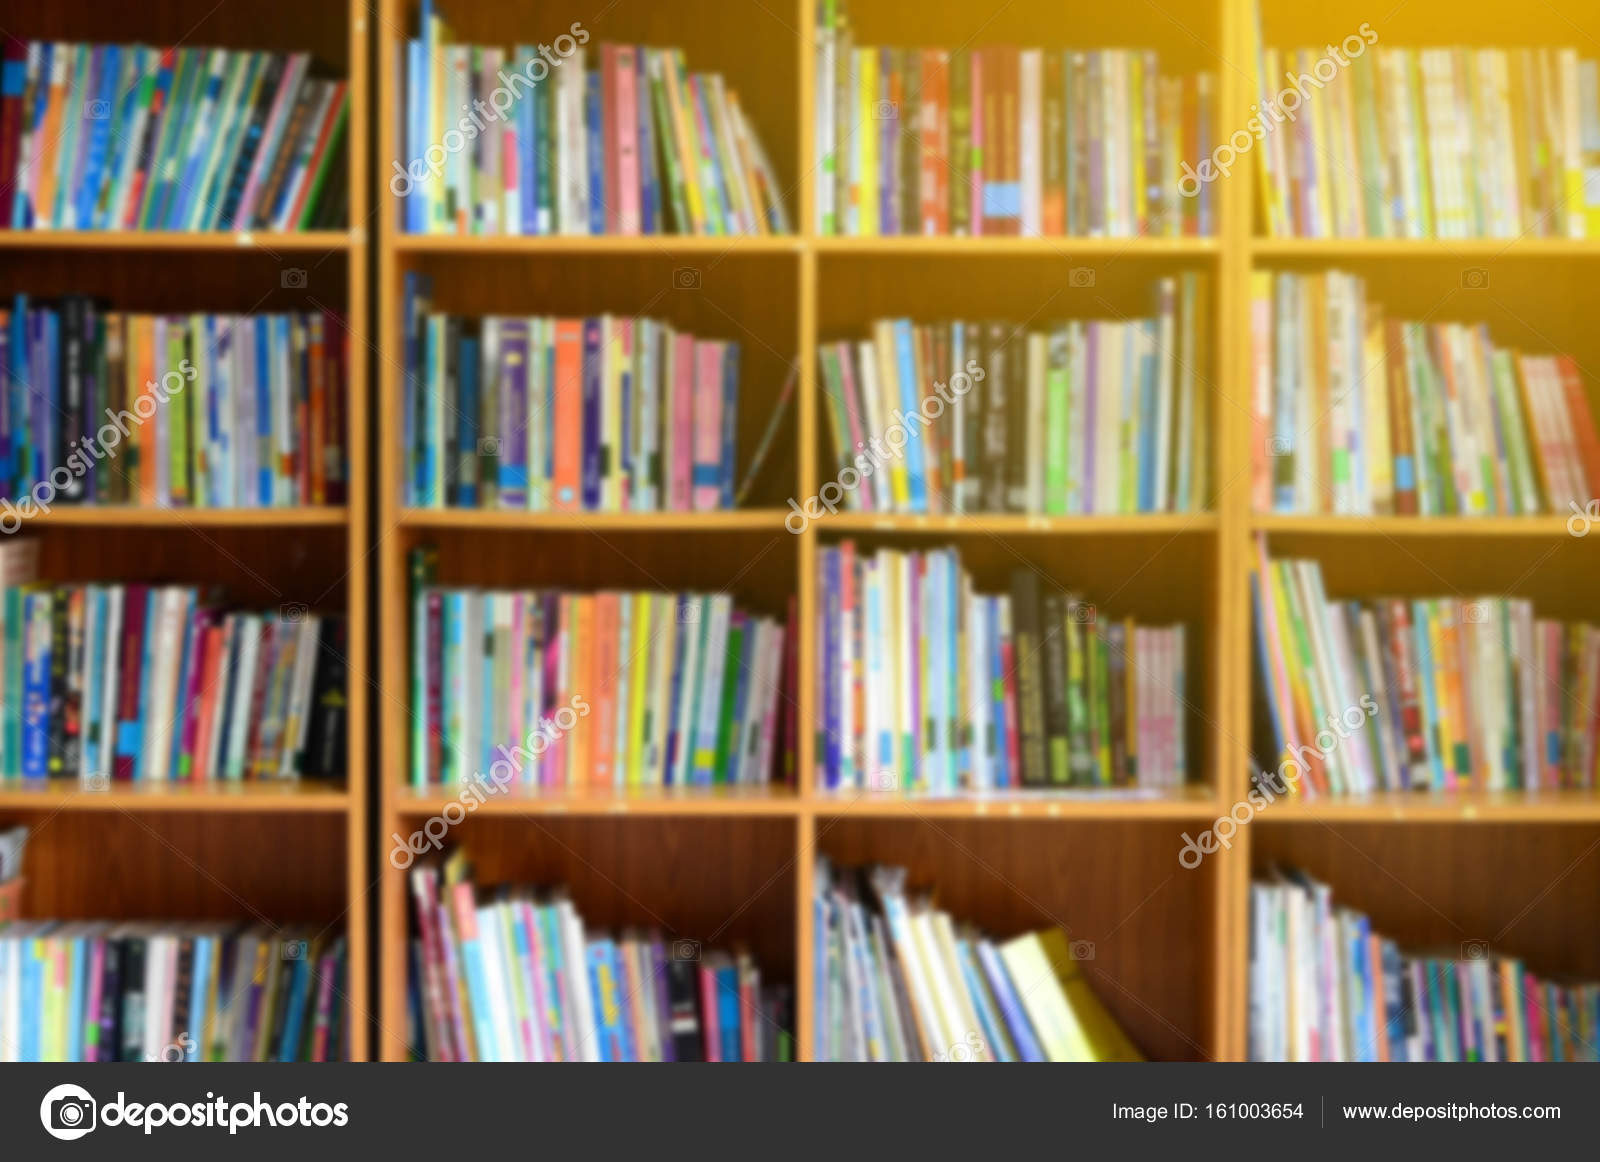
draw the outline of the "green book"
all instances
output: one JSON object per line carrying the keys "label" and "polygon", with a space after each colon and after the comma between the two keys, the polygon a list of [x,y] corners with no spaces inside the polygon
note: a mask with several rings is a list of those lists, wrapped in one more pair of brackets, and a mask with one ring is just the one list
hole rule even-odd
{"label": "green book", "polygon": [[[194,385],[186,383],[182,392],[167,403],[167,428],[169,440],[169,501],[175,504],[188,500],[189,430],[187,396]],[[187,356],[187,338],[185,322],[180,316],[168,320],[165,331],[166,347],[163,360],[157,362],[158,383],[172,372],[182,376],[181,367]]]}
{"label": "green book", "polygon": [[1066,645],[1066,689],[1068,720],[1068,781],[1070,785],[1091,785],[1095,782],[1091,716],[1089,692],[1086,688],[1087,664],[1086,636],[1092,635],[1092,626],[1086,621],[1091,608],[1075,596],[1069,595],[1065,603],[1066,611],[1062,629]]}
{"label": "green book", "polygon": [[1046,375],[1046,457],[1045,512],[1051,515],[1062,515],[1067,512],[1069,441],[1071,426],[1069,387],[1071,351],[1070,334],[1065,326],[1050,333],[1048,350],[1049,354]]}
{"label": "green book", "polygon": [[735,617],[730,627],[726,659],[723,674],[715,759],[714,782],[720,786],[728,782],[731,746],[736,733],[734,729],[734,714],[740,680],[746,680],[747,669],[744,654],[745,638],[753,629],[743,617]]}
{"label": "green book", "polygon": [[299,220],[288,225],[301,230],[308,229],[320,210],[319,199],[338,160],[342,159],[342,142],[348,118],[349,100],[347,91],[341,97],[326,147],[317,162],[317,169],[310,179],[309,188]]}
{"label": "green book", "polygon": [[160,228],[166,195],[173,189],[176,165],[174,156],[187,126],[192,120],[193,97],[198,84],[204,80],[204,54],[202,50],[179,49],[176,54],[173,79],[161,120],[156,147],[151,157],[143,194],[143,203],[139,210],[138,227],[146,230]]}
{"label": "green book", "polygon": [[220,224],[217,220],[226,197],[228,184],[236,164],[239,151],[245,139],[251,112],[255,108],[269,54],[256,52],[239,54],[243,57],[237,88],[226,105],[227,119],[219,127],[216,146],[207,167],[191,222],[191,228],[197,230],[216,229]]}

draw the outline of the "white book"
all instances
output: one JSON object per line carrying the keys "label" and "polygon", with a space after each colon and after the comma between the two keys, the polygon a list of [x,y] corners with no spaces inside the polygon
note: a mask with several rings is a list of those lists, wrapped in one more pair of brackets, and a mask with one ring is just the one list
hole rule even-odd
{"label": "white book", "polygon": [[177,698],[177,686],[183,639],[183,628],[187,594],[177,586],[159,590],[156,606],[155,635],[151,642],[151,682],[146,703],[142,752],[140,756],[139,777],[146,780],[169,780],[174,776],[170,764],[171,737]]}
{"label": "white book", "polygon": [[231,779],[241,779],[246,758],[245,751],[250,725],[249,714],[257,673],[263,626],[262,617],[240,614],[238,631],[240,640],[231,708],[229,714],[229,735],[226,753],[226,776]]}
{"label": "white book", "polygon": [[841,233],[835,222],[836,169],[837,165],[835,59],[837,50],[835,29],[824,22],[818,22],[817,43],[815,126],[817,181],[815,230],[820,237]]}
{"label": "white book", "polygon": [[1095,389],[1097,408],[1095,421],[1094,492],[1094,514],[1116,513],[1120,507],[1120,471],[1122,459],[1119,441],[1124,380],[1124,331],[1126,323],[1105,322],[1097,324],[1099,331],[1097,382]]}
{"label": "white book", "polygon": [[290,699],[290,711],[286,721],[280,755],[279,778],[291,778],[301,773],[298,768],[299,760],[304,751],[311,714],[312,685],[319,655],[321,620],[319,615],[308,615],[298,627],[298,640]]}
{"label": "white book", "polygon": [[484,970],[484,997],[473,997],[474,1004],[484,1004],[488,1011],[487,1025],[494,1033],[494,1042],[491,1046],[479,1045],[479,1060],[504,1062],[522,1059],[517,1032],[518,1022],[514,1019],[509,1001],[509,985],[502,929],[501,907],[498,902],[476,907],[479,950]]}
{"label": "white book", "polygon": [[576,1053],[572,1059],[588,1062],[599,1062],[599,1034],[594,1011],[594,1000],[588,977],[588,963],[587,946],[582,921],[569,899],[561,898],[556,901],[558,923],[564,943],[564,963],[568,976],[567,987],[568,999],[573,1002],[573,1011],[566,1015],[573,1021],[577,1038]]}
{"label": "white book", "polygon": [[1043,64],[1042,51],[1038,49],[1022,49],[1019,54],[1019,97],[1021,108],[1019,119],[1020,139],[1021,235],[1035,238],[1042,234],[1042,112],[1041,101]]}
{"label": "white book", "polygon": [[[871,341],[861,341],[856,344],[856,384],[866,430],[877,437],[886,431],[886,415],[882,404],[881,387],[878,376],[877,345]],[[886,458],[877,464],[871,476],[875,511],[887,513],[895,511],[890,476],[892,461]],[[880,454],[872,451],[870,440],[868,446],[860,452],[870,458]]]}
{"label": "white book", "polygon": [[697,699],[694,747],[691,782],[710,784],[715,768],[721,696],[727,663],[727,649],[732,613],[732,597],[720,592],[708,598],[706,615],[708,619]]}

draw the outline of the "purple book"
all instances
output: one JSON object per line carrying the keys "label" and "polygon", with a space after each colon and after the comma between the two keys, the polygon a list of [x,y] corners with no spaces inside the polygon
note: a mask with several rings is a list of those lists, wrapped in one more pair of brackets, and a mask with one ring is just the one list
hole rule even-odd
{"label": "purple book", "polygon": [[671,1016],[672,1012],[668,981],[667,951],[664,941],[658,938],[652,942],[649,950],[655,994],[655,1010],[659,1018],[659,1038],[663,1062],[674,1062],[676,1058]]}
{"label": "purple book", "polygon": [[995,946],[987,940],[976,943],[978,955],[1019,1056],[1025,1062],[1041,1062],[1046,1060],[1029,1020]]}
{"label": "purple book", "polygon": [[500,327],[501,388],[498,398],[500,412],[499,427],[503,441],[498,462],[498,488],[500,508],[519,510],[527,507],[528,485],[527,393],[528,389],[528,329],[525,319],[502,320]]}
{"label": "purple book", "polygon": [[581,459],[581,496],[583,510],[597,511],[601,504],[602,463],[600,441],[602,396],[601,319],[588,317],[584,322],[584,341],[582,383],[582,421],[583,443]]}

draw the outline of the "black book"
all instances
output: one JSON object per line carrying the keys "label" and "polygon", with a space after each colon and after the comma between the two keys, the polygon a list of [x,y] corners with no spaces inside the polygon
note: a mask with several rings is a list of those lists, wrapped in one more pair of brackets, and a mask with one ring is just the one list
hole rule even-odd
{"label": "black book", "polygon": [[276,154],[261,187],[251,224],[253,229],[264,229],[273,225],[275,209],[293,162],[299,157],[301,141],[307,132],[314,132],[320,127],[312,123],[312,117],[322,93],[321,84],[306,77],[301,82],[284,129],[281,133]]}
{"label": "black book", "polygon": [[[959,420],[956,410],[946,402],[943,412],[930,428],[933,438],[932,449],[937,452],[940,493],[938,509],[945,512],[959,511],[955,502],[956,487],[953,475],[953,442],[952,435]],[[930,382],[926,387],[927,394],[942,400],[936,385],[943,384],[951,400],[956,397],[948,390],[952,372],[952,355],[951,328],[956,324],[936,324],[926,328],[931,356]]]}
{"label": "black book", "polygon": [[179,938],[175,979],[172,986],[173,1002],[168,1045],[147,1048],[147,1054],[163,1062],[174,1056],[170,1047],[177,1045],[179,1054],[200,1032],[187,1029],[192,1003],[193,990],[196,985],[194,974],[195,939],[186,935]]}
{"label": "black book", "polygon": [[144,987],[146,952],[146,939],[141,936],[130,936],[124,941],[122,961],[122,975],[124,983],[119,1018],[121,1032],[119,1060],[127,1062],[141,1061],[143,1057],[144,1010],[145,1004]]}
{"label": "black book", "polygon": [[293,934],[274,940],[272,950],[275,961],[268,978],[271,1003],[272,1021],[265,1041],[257,1058],[266,1061],[277,1061],[283,1039],[290,996],[298,970],[304,957],[309,955],[309,941],[302,940],[298,935]]}
{"label": "black book", "polygon": [[1021,743],[1021,784],[1027,788],[1048,785],[1048,767],[1045,751],[1044,703],[1041,670],[1040,604],[1038,578],[1030,567],[1013,570],[1011,581],[1012,606],[1018,693],[1019,730]]}
{"label": "black book", "polygon": [[67,649],[62,697],[62,774],[71,778],[79,772],[83,722],[83,691],[85,676],[85,606],[87,595],[83,588],[75,586],[66,604],[66,632]]}
{"label": "black book", "polygon": [[99,1026],[97,1060],[110,1062],[118,1060],[122,1041],[120,1018],[121,989],[123,984],[122,973],[123,941],[108,936],[105,941],[99,1013],[95,1016]]}
{"label": "black book", "polygon": [[1133,780],[1133,758],[1127,745],[1128,733],[1128,715],[1131,711],[1127,698],[1127,651],[1130,645],[1125,624],[1113,621],[1107,628],[1103,638],[1107,656],[1109,727],[1111,735],[1112,780],[1114,785],[1126,785]]}
{"label": "black book", "polygon": [[346,768],[346,733],[348,720],[346,644],[346,624],[343,618],[324,618],[319,625],[318,653],[314,671],[310,717],[306,733],[306,745],[297,770],[302,776],[330,778],[342,774]]}
{"label": "black book", "polygon": [[452,316],[446,319],[444,349],[444,369],[445,447],[440,466],[444,474],[444,496],[446,505],[458,504],[461,469],[461,458],[457,452],[459,448],[459,426],[462,422],[460,407],[461,400],[459,363],[462,332],[461,319]]}
{"label": "black book", "polygon": [[1027,480],[1028,415],[1027,390],[1028,367],[1026,334],[1019,327],[1009,337],[1009,351],[1006,366],[1007,377],[1005,483],[1006,512],[1027,512],[1029,503]]}
{"label": "black book", "polygon": [[111,483],[111,456],[97,442],[97,433],[106,421],[106,413],[110,408],[110,390],[106,335],[106,319],[92,300],[86,300],[85,336],[89,351],[86,374],[86,412],[83,423],[83,435],[93,440],[100,453],[86,452],[85,456],[94,467],[86,480],[88,499],[100,503],[109,503]]}
{"label": "black book", "polygon": [[217,220],[218,229],[231,229],[262,142],[266,122],[280,86],[287,63],[284,57],[274,54],[268,57],[255,105],[250,111],[233,170],[222,192],[221,210]]}
{"label": "black book", "polygon": [[980,511],[995,513],[1006,511],[1007,469],[1006,465],[1009,374],[1010,353],[1007,348],[1008,324],[992,321],[987,326],[986,354],[987,358],[984,398],[983,436],[981,444],[982,476]]}
{"label": "black book", "polygon": [[60,499],[66,503],[80,503],[84,497],[84,480],[81,474],[71,471],[70,455],[77,449],[84,416],[84,300],[78,295],[67,295],[60,300],[60,411],[56,418],[56,435],[53,459],[55,468],[68,468],[69,477],[60,491]]}
{"label": "black book", "polygon": [[1039,630],[1043,639],[1044,719],[1048,780],[1051,784],[1063,786],[1070,782],[1069,757],[1070,725],[1069,721],[1067,683],[1069,677],[1065,636],[1065,598],[1053,591],[1045,595],[1042,603],[1043,623]]}
{"label": "black book", "polygon": [[670,1002],[670,1032],[673,1044],[674,1060],[678,1062],[699,1062],[705,1060],[702,1019],[697,960],[678,958],[676,945],[673,956],[668,963],[668,994]]}

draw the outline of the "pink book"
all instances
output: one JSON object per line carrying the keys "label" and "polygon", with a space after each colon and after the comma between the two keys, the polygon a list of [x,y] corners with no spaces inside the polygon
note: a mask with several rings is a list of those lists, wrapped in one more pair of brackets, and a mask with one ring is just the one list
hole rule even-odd
{"label": "pink book", "polygon": [[[641,414],[637,400],[641,387],[637,374],[638,364],[634,352],[635,321],[631,318],[615,319],[620,342],[622,365],[629,382],[629,389],[621,398],[622,416],[620,438],[622,445],[617,451],[618,463],[616,473],[618,481],[620,511],[631,511],[631,481],[635,473],[642,473],[644,466],[632,463],[633,450],[638,447],[638,436],[633,430],[635,419]],[[638,234],[637,226],[631,233]]]}
{"label": "pink book", "polygon": [[670,466],[670,510],[687,512],[691,507],[691,473],[693,459],[694,373],[694,337],[680,333],[673,336],[672,369],[674,389],[672,399],[672,462]]}
{"label": "pink book", "polygon": [[[524,660],[526,656],[526,634],[525,595],[520,591],[512,595],[512,613],[506,732],[508,737],[500,741],[514,754],[513,748],[525,746],[530,725],[523,722],[524,696]],[[519,773],[512,762],[513,769],[507,781],[513,783],[519,781]]]}
{"label": "pink book", "polygon": [[531,1060],[551,1062],[559,1059],[559,1054],[553,1046],[548,1020],[551,1008],[547,994],[543,967],[547,962],[536,911],[528,900],[515,901],[516,916],[527,935],[528,951],[520,966],[530,992],[530,1019],[526,1023],[525,1038],[529,1047]]}
{"label": "pink book", "polygon": [[312,1062],[325,1062],[332,1017],[332,1003],[333,985],[337,962],[335,957],[329,955],[323,957],[318,966],[319,982],[318,996],[315,1009],[313,1041],[310,1056]]}
{"label": "pink book", "polygon": [[[980,59],[981,53],[974,51],[971,55],[970,106],[971,149],[973,159],[982,157],[985,144],[983,119],[980,112],[983,108]],[[983,209],[983,182],[981,165],[969,163],[971,192],[969,218],[970,233],[975,236],[982,234]]]}
{"label": "pink book", "polygon": [[704,1039],[705,1061],[709,1063],[721,1062],[720,1049],[720,1026],[718,1020],[718,1006],[716,992],[716,972],[702,964],[699,970],[702,1014],[702,1034]]}
{"label": "pink book", "polygon": [[[554,647],[547,652],[547,685],[554,693],[552,704],[557,711],[568,703],[570,697],[566,685],[567,645],[571,625],[572,599],[570,594],[559,594],[556,600],[555,630]],[[545,786],[551,788],[565,788],[568,784],[567,774],[568,744],[566,736],[563,732],[546,751],[546,776],[543,781]]]}
{"label": "pink book", "polygon": [[[852,450],[846,453],[845,459],[850,461],[855,450],[862,448],[867,440],[863,431],[851,344],[847,342],[841,342],[836,345],[838,358],[841,365],[845,407]],[[872,487],[863,486],[855,490],[854,495],[860,511],[874,511],[874,491]]]}
{"label": "pink book", "polygon": [[720,486],[723,343],[716,341],[695,342],[694,363],[693,483],[692,508],[696,511],[716,510],[720,502]]}
{"label": "pink book", "polygon": [[641,232],[640,173],[637,135],[639,126],[637,82],[638,72],[634,45],[622,45],[615,48],[616,86],[615,96],[616,114],[615,127],[618,212],[617,232],[626,235],[637,235]]}
{"label": "pink book", "polygon": [[515,120],[506,121],[501,137],[501,171],[503,182],[502,228],[505,234],[522,234],[525,227],[521,221],[520,175],[518,154],[519,144]]}
{"label": "pink book", "polygon": [[[88,969],[88,986],[84,1016],[85,1028],[98,1027],[100,1018],[104,965],[105,939],[98,936],[91,941]],[[92,1062],[98,1061],[104,1051],[97,1041],[85,1060]]]}
{"label": "pink book", "polygon": [[444,969],[434,903],[436,873],[428,866],[410,876],[418,921],[418,933],[421,945],[421,964],[425,1017],[430,1029],[432,1060],[455,1061],[453,1040],[450,1035],[449,1014],[442,980]]}
{"label": "pink book", "polygon": [[[461,981],[455,940],[447,937],[440,940],[444,955],[444,978],[446,997],[446,1014],[455,1043],[455,1061],[471,1061],[470,1041],[468,1036],[467,1019],[461,1004]],[[437,930],[443,934],[451,932],[450,911],[447,905],[441,902],[437,905]]]}
{"label": "pink book", "polygon": [[309,56],[305,53],[295,53],[290,56],[262,134],[259,148],[236,213],[233,225],[241,229],[248,228],[255,215],[255,203],[278,149],[270,148],[282,133],[307,71]]}

